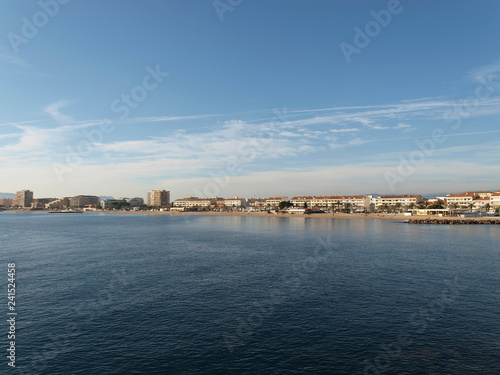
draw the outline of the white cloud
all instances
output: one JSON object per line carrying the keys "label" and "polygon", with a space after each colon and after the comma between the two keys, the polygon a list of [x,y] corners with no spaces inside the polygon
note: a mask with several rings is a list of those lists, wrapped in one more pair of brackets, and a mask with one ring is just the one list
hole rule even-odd
{"label": "white cloud", "polygon": [[68,101],[64,100],[60,100],[60,101],[52,103],[48,105],[44,108],[44,111],[50,115],[55,121],[61,124],[66,125],[70,124],[74,122],[73,118],[60,112],[60,109],[68,105],[69,103]]}

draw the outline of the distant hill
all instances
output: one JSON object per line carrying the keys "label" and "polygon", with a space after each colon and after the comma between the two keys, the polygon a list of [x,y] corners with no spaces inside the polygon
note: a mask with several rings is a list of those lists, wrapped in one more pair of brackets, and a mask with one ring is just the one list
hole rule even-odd
{"label": "distant hill", "polygon": [[0,199],[7,198],[12,198],[10,199],[16,198],[16,194],[12,193],[0,193]]}
{"label": "distant hill", "polygon": [[100,196],[100,199],[101,201],[105,199],[114,199],[114,197],[110,196]]}

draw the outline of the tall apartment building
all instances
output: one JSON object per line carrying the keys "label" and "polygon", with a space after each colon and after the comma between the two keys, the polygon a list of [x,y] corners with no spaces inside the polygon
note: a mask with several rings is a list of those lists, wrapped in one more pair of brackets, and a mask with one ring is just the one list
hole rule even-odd
{"label": "tall apartment building", "polygon": [[157,207],[164,207],[170,205],[170,191],[162,190],[153,190],[147,193],[147,204],[148,206]]}
{"label": "tall apartment building", "polygon": [[31,203],[33,202],[33,192],[29,190],[24,190],[16,192],[15,206],[16,205],[17,205],[21,207],[31,207]]}

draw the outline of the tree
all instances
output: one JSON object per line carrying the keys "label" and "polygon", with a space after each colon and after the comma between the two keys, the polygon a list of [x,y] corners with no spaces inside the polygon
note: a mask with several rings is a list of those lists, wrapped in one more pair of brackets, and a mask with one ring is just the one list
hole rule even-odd
{"label": "tree", "polygon": [[308,206],[307,202],[304,202],[304,209],[307,209],[308,207]]}
{"label": "tree", "polygon": [[489,212],[491,209],[491,207],[490,203],[488,203],[483,207],[485,208],[485,212]]}
{"label": "tree", "polygon": [[440,204],[433,204],[435,205],[431,205],[426,208],[430,209],[443,209],[444,207]]}
{"label": "tree", "polygon": [[288,201],[282,201],[281,203],[280,201],[278,208],[281,210],[283,210],[292,206],[294,205],[292,204]]}

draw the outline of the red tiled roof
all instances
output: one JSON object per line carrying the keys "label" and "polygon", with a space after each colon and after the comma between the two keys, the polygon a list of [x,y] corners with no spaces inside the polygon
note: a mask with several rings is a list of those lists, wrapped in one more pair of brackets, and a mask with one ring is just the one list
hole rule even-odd
{"label": "red tiled roof", "polygon": [[476,195],[475,193],[462,193],[458,194],[449,194],[445,197],[472,197]]}

